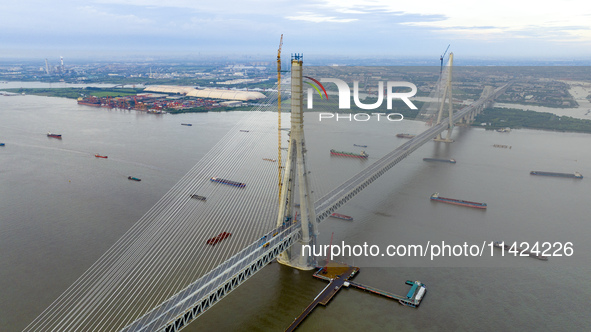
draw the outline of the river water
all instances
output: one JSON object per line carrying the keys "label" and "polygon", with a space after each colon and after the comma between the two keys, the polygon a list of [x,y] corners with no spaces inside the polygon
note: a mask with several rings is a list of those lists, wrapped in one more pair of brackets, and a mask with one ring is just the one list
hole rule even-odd
{"label": "river water", "polygon": [[[480,245],[484,241],[573,242],[573,257],[552,257],[546,262],[526,257],[499,257],[499,249],[493,257],[434,259],[411,257],[342,257],[338,259],[362,268],[355,281],[398,294],[406,294],[406,279],[422,280],[429,290],[419,310],[404,307],[392,301],[352,289],[343,289],[326,308],[317,308],[300,327],[301,331],[372,330],[553,330],[560,331],[587,330],[591,323],[588,306],[591,299],[589,226],[591,187],[588,180],[529,176],[531,170],[581,173],[591,177],[590,135],[526,130],[501,133],[475,128],[455,128],[453,144],[429,142],[391,170],[338,211],[356,218],[351,222],[329,218],[320,225],[319,244],[337,243],[378,245],[439,243]],[[236,123],[249,114],[239,112],[162,115],[79,106],[72,100],[33,96],[0,97],[0,141],[7,144],[0,151],[0,331],[20,331],[62,293],[227,133]],[[288,326],[326,284],[311,277],[311,272],[298,271],[273,262],[188,327],[186,331],[280,331]],[[418,133],[427,127],[415,121],[380,122],[374,117],[368,122],[322,121],[313,113],[305,115],[309,165],[316,194],[328,191],[405,141],[394,136],[399,132]],[[488,203],[485,211],[432,202],[428,198],[435,191],[444,196]],[[370,157],[368,161],[331,157],[327,150],[359,151],[353,144],[365,144]],[[422,162],[423,157],[456,158],[457,164]],[[47,131],[63,134],[63,140],[47,138]],[[126,179],[130,175],[151,180],[135,183]],[[94,158],[95,153],[110,155],[106,161]],[[512,148],[494,148],[493,144],[506,145]],[[193,127],[179,126],[188,121]]]}

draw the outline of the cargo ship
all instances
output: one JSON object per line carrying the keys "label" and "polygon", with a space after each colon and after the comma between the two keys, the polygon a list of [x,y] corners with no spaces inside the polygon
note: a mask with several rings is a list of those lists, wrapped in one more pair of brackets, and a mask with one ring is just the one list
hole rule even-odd
{"label": "cargo ship", "polygon": [[481,209],[485,209],[487,208],[487,204],[485,203],[481,203],[468,201],[449,198],[447,198],[439,196],[439,193],[434,193],[431,197],[430,199],[436,201],[444,202],[445,203],[463,206]]}
{"label": "cargo ship", "polygon": [[535,171],[531,171],[530,174],[532,175],[551,176],[559,177],[574,178],[581,179],[583,178],[582,174],[578,172],[570,173],[561,173],[549,172]]}
{"label": "cargo ship", "polygon": [[48,132],[47,135],[49,137],[61,139],[62,137],[62,135],[60,134],[54,134],[50,132]]}
{"label": "cargo ship", "polygon": [[246,186],[246,184],[230,180],[223,179],[215,177],[213,177],[209,180],[211,181],[224,184],[230,185],[242,188]]}
{"label": "cargo ship", "polygon": [[249,130],[240,130],[240,132],[249,132]]}
{"label": "cargo ship", "polygon": [[225,232],[223,232],[221,233],[215,237],[211,238],[206,241],[206,243],[210,245],[214,245],[223,240],[231,236],[231,233]]}
{"label": "cargo ship", "polygon": [[359,147],[367,148],[368,146],[367,145],[363,145],[353,144],[354,146]]}
{"label": "cargo ship", "polygon": [[399,133],[401,134],[397,134],[396,137],[401,138],[414,138],[415,136],[415,135],[403,133]]}
{"label": "cargo ship", "polygon": [[337,213],[332,213],[331,216],[332,217],[344,220],[351,221],[353,220],[353,218],[349,216]]}
{"label": "cargo ship", "polygon": [[365,153],[365,151],[361,151],[361,153],[359,154],[348,152],[337,151],[333,149],[330,150],[331,155],[343,156],[345,157],[364,158],[368,158],[368,154]]}
{"label": "cargo ship", "polygon": [[95,154],[95,157],[100,158],[104,158],[104,159],[108,158],[108,156],[104,156],[97,154]]}
{"label": "cargo ship", "polygon": [[197,194],[192,194],[191,197],[192,198],[204,201],[206,200],[206,197],[205,196],[195,195]]}
{"label": "cargo ship", "polygon": [[267,158],[263,158],[263,160],[272,162],[276,162],[276,159]]}
{"label": "cargo ship", "polygon": [[500,148],[506,148],[511,149],[511,146],[506,145],[494,144],[493,143],[493,147]]}
{"label": "cargo ship", "polygon": [[545,261],[547,261],[548,257],[543,255],[534,253],[528,250],[523,250],[525,249],[515,247],[512,249],[510,245],[504,243],[504,242],[497,241],[492,244],[496,247],[509,252],[511,249],[511,253],[512,255],[514,251],[518,253],[522,253],[522,252],[526,254],[530,257]]}
{"label": "cargo ship", "polygon": [[437,162],[441,162],[456,163],[456,160],[454,159],[447,159],[429,158],[423,158],[423,161],[427,161],[432,162],[430,161]]}
{"label": "cargo ship", "polygon": [[100,107],[101,105],[101,100],[95,97],[83,98],[79,97],[81,98],[78,98],[77,103],[80,105],[84,105],[96,107]]}
{"label": "cargo ship", "polygon": [[129,176],[128,175],[128,179],[131,180],[137,181],[141,181],[141,179],[135,177]]}
{"label": "cargo ship", "polygon": [[190,123],[181,123],[181,125],[188,126],[192,126],[192,124]]}

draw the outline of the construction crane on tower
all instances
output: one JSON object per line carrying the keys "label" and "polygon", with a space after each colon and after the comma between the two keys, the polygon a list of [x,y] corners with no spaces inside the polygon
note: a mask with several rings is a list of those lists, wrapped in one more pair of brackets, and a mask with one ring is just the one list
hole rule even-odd
{"label": "construction crane on tower", "polygon": [[440,57],[441,64],[440,71],[440,76],[442,72],[443,61],[446,54],[450,46],[450,45],[449,43],[445,51]]}

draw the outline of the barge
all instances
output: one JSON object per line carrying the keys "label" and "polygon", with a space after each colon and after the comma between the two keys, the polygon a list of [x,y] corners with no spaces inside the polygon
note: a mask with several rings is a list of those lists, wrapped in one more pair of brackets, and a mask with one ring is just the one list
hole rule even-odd
{"label": "barge", "polygon": [[331,155],[341,156],[348,157],[361,158],[365,159],[369,156],[365,151],[361,151],[361,153],[357,154],[352,152],[336,151],[338,150],[331,149],[330,151]]}
{"label": "barge", "polygon": [[530,173],[531,175],[550,176],[560,177],[581,179],[583,178],[582,174],[578,172],[570,173],[559,173],[551,172],[535,171],[531,171]]}
{"label": "barge", "polygon": [[206,244],[211,245],[213,245],[212,246],[229,237],[230,235],[231,237],[231,233],[226,232],[222,232],[215,237],[211,238],[206,241]]}
{"label": "barge", "polygon": [[210,180],[210,181],[220,183],[238,187],[243,188],[247,185],[246,184],[230,180],[218,178],[216,177],[212,177]]}
{"label": "barge", "polygon": [[427,161],[432,162],[430,161],[437,162],[446,162],[455,164],[456,162],[456,160],[454,159],[447,159],[429,158],[423,158],[423,161]]}
{"label": "barge", "polygon": [[351,221],[353,220],[353,218],[349,216],[337,213],[333,213],[329,216],[336,218],[344,220]]}
{"label": "barge", "polygon": [[450,198],[443,197],[439,196],[439,193],[435,193],[433,194],[432,194],[430,199],[435,201],[439,201],[445,203],[469,207],[481,209],[486,209],[488,204],[484,203],[483,203],[468,201]]}
{"label": "barge", "polygon": [[396,137],[401,138],[414,138],[415,136],[415,135],[404,133],[399,133],[401,134],[397,134]]}

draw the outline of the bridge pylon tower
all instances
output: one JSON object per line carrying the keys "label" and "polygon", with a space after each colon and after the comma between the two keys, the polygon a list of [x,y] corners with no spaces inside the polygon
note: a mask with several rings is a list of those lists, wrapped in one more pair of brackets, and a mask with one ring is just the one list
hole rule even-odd
{"label": "bridge pylon tower", "polygon": [[442,121],[443,112],[447,99],[448,103],[448,116],[447,121],[449,121],[449,126],[445,140],[439,133],[437,137],[433,140],[441,142],[449,143],[453,142],[451,135],[453,130],[454,124],[452,120],[453,110],[452,87],[452,77],[453,57],[453,53],[449,53],[449,59],[447,76],[442,99],[440,105],[436,124],[439,125]]}
{"label": "bridge pylon tower", "polygon": [[[277,259],[280,263],[303,270],[310,270],[316,267],[315,257],[308,255],[303,255],[303,245],[315,245],[318,231],[313,200],[311,194],[306,163],[306,146],[304,136],[303,99],[303,78],[302,74],[303,62],[303,54],[293,54],[291,61],[291,129],[287,157],[284,168],[283,181],[281,190],[277,223],[277,227],[286,226],[296,222],[296,218],[301,221],[301,239],[289,249],[281,254]],[[299,194],[299,214],[295,214],[295,196]]]}

